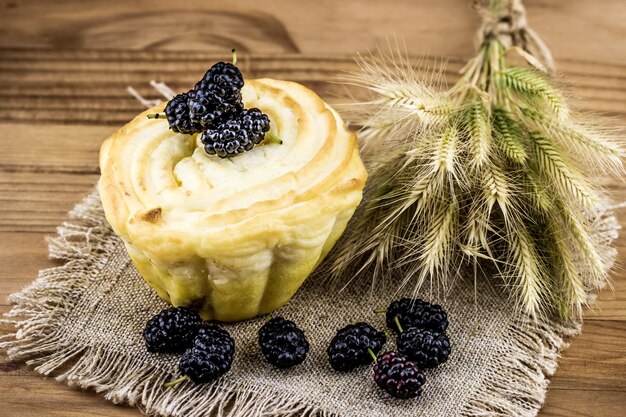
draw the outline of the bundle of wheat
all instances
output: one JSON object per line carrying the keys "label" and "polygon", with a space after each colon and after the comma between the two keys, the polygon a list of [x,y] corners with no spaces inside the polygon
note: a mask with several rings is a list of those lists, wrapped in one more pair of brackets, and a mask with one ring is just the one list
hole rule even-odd
{"label": "bundle of wheat", "polygon": [[[366,198],[359,217],[332,261],[333,275],[345,279],[371,270],[374,281],[391,271],[400,276],[399,287],[411,285],[417,292],[426,281],[434,288],[446,290],[467,266],[493,265],[519,306],[532,316],[558,311],[564,318],[579,314],[591,291],[605,281],[607,270],[601,256],[604,243],[594,239],[589,231],[606,208],[606,199],[590,179],[595,173],[623,175],[622,148],[611,129],[597,119],[572,112],[546,69],[552,66],[550,53],[537,35],[527,26],[523,6],[519,0],[493,0],[476,4],[484,17],[478,53],[464,68],[463,75],[452,89],[444,91],[436,81],[436,71],[424,74],[398,53],[359,59],[360,71],[349,76],[347,81],[372,91],[373,99],[349,106],[349,116],[363,127],[360,137],[370,176]],[[516,53],[527,61],[528,66],[511,66],[508,53]]]}

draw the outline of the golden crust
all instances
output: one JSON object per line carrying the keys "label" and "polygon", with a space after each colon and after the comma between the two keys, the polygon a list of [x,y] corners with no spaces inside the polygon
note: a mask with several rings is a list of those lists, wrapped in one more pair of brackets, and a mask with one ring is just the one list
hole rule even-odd
{"label": "golden crust", "polygon": [[273,132],[283,140],[283,144],[263,144],[232,159],[223,159],[205,154],[196,144],[195,136],[177,134],[169,130],[165,120],[149,120],[145,115],[164,109],[161,105],[142,113],[104,142],[100,154],[101,177],[99,189],[107,218],[113,228],[124,240],[135,263],[144,277],[162,297],[176,305],[196,305],[207,319],[240,320],[275,308],[286,302],[334,243],[361,199],[366,173],[359,156],[355,135],[348,131],[338,115],[312,91],[296,83],[266,79],[247,81],[242,91],[245,107],[257,107],[269,115]]}

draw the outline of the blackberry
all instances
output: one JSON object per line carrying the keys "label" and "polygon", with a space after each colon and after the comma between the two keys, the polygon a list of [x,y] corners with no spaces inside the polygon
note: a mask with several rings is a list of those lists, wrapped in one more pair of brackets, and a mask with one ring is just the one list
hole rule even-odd
{"label": "blackberry", "polygon": [[193,347],[206,351],[210,349],[211,345],[223,345],[226,350],[234,354],[235,344],[229,333],[225,330],[217,326],[202,326],[193,340],[192,348]]}
{"label": "blackberry", "polygon": [[205,74],[201,81],[197,82],[195,89],[198,90],[209,91],[229,102],[241,101],[241,96],[240,91],[244,84],[243,76],[241,72],[234,64],[222,62],[218,62],[211,67]]}
{"label": "blackberry", "polygon": [[[244,84],[243,76],[240,71],[234,64],[219,62],[211,67],[205,74],[202,80],[198,82],[193,90],[194,94],[190,95],[188,104],[190,111],[190,117],[192,121],[201,125],[203,129],[215,128],[220,122],[237,116],[244,108],[242,101],[241,89]],[[233,50],[233,59],[235,63],[236,56]]]}
{"label": "blackberry", "polygon": [[177,352],[182,352],[191,345],[202,324],[200,316],[193,310],[184,307],[165,309],[149,320],[144,328],[143,335],[148,352],[172,353]]}
{"label": "blackberry", "polygon": [[[171,130],[178,133],[189,134],[197,133],[201,131],[201,126],[197,123],[191,121],[189,107],[188,103],[191,91],[186,93],[178,94],[168,102],[165,108],[165,114]],[[157,114],[156,119],[160,116]]]}
{"label": "blackberry", "polygon": [[386,335],[382,332],[378,331],[367,323],[360,322],[355,324],[351,324],[339,330],[332,340],[327,349],[330,364],[332,368],[338,371],[348,371],[356,368],[361,365],[372,362],[373,359],[367,350],[370,349],[375,353],[379,352],[386,341]]}
{"label": "blackberry", "polygon": [[[217,126],[221,121],[234,117],[242,111],[244,107],[242,101],[241,89],[244,84],[242,73],[236,66],[236,54],[233,48],[233,63],[218,62],[211,67],[200,81],[196,83],[194,89],[176,96],[168,102],[165,111],[165,115],[172,130],[179,133],[192,134]],[[157,113],[148,115],[149,119],[158,119],[164,115]]]}
{"label": "blackberry", "polygon": [[283,329],[293,329],[297,328],[296,324],[293,321],[284,319],[283,317],[276,317],[274,318],[269,318],[259,330],[258,332],[259,340],[264,339],[270,338],[274,333]]}
{"label": "blackberry", "polygon": [[399,352],[407,356],[419,366],[423,368],[433,368],[447,361],[451,351],[451,347],[450,342],[446,334],[433,332],[429,330],[421,329],[413,327],[402,333],[398,336],[396,344]]}
{"label": "blackberry", "polygon": [[216,379],[228,372],[231,367],[235,351],[235,342],[226,331],[216,326],[208,326],[200,329],[193,342],[193,346],[185,351],[179,363],[179,371],[185,376],[164,385],[170,387],[179,383],[187,379],[191,379],[195,383],[205,383]]}
{"label": "blackberry", "polygon": [[405,329],[413,327],[430,330],[440,333],[444,333],[448,326],[447,314],[440,305],[433,305],[420,299],[403,298],[392,302],[387,309],[386,314],[386,325],[398,333],[398,329],[395,323],[395,317],[397,316],[401,326]]}
{"label": "blackberry", "polygon": [[222,158],[232,157],[249,150],[264,140],[265,134],[270,128],[270,122],[268,116],[264,114],[257,108],[243,110],[236,116],[228,120],[223,121],[213,128],[208,130],[202,134],[201,139],[206,153],[210,155],[216,155]]}
{"label": "blackberry", "polygon": [[426,377],[423,371],[419,369],[417,365],[409,360],[405,355],[394,352],[387,352],[378,357],[374,366],[374,380],[378,386],[394,397],[402,399],[407,399],[416,397],[420,395],[422,391],[422,387],[425,382]]}
{"label": "blackberry", "polygon": [[200,126],[202,130],[214,128],[222,121],[236,116],[243,108],[240,95],[237,101],[231,102],[219,96],[211,90],[193,90],[188,93],[188,99],[189,117],[192,124],[196,126]]}
{"label": "blackberry", "polygon": [[305,337],[304,332],[297,327],[294,322],[285,319],[281,317],[277,317],[271,319],[260,328],[258,334],[258,339],[262,352],[269,363],[279,368],[288,368],[301,363],[305,360],[309,348],[309,344]]}

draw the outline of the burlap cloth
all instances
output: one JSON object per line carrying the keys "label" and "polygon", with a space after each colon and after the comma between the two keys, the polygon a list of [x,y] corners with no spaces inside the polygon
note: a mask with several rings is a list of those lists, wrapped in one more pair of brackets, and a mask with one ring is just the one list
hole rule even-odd
{"label": "burlap cloth", "polygon": [[[42,374],[52,375],[69,385],[94,389],[115,403],[127,402],[151,414],[194,416],[322,415],[327,416],[535,416],[543,401],[550,377],[555,370],[559,353],[570,337],[580,331],[581,322],[559,323],[547,320],[534,323],[515,313],[497,285],[481,279],[476,292],[473,280],[461,281],[445,300],[431,299],[426,293],[423,298],[441,302],[449,313],[449,333],[454,350],[448,362],[427,374],[427,383],[421,398],[407,401],[394,400],[374,385],[369,365],[350,373],[335,373],[328,364],[325,349],[334,332],[350,322],[365,320],[379,328],[384,328],[384,316],[372,314],[372,307],[384,306],[395,297],[393,289],[373,294],[357,285],[341,293],[319,283],[320,277],[312,276],[289,304],[275,313],[296,321],[304,329],[312,348],[304,364],[288,370],[276,370],[264,361],[256,341],[261,318],[225,326],[237,342],[237,349],[231,372],[214,384],[196,385],[186,382],[172,389],[161,388],[163,383],[177,377],[177,356],[146,353],[141,334],[147,320],[167,305],[144,283],[129,260],[121,243],[106,223],[97,194],[93,192],[71,212],[72,222],[59,227],[57,237],[50,239],[50,257],[66,261],[64,266],[41,271],[39,278],[28,287],[10,298],[15,305],[7,320],[16,326],[16,334],[6,335],[2,344],[11,360],[24,360]],[[619,227],[614,217],[605,217],[597,226],[598,236],[609,241],[615,238]],[[608,263],[612,263],[614,251],[603,254]],[[386,348],[393,348],[393,341],[389,341]]]}

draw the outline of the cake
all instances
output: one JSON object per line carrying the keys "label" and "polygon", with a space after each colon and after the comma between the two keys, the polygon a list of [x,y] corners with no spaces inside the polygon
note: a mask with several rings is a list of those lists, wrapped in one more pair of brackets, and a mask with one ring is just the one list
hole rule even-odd
{"label": "cake", "polygon": [[147,119],[147,114],[162,111],[164,106],[158,106],[141,114],[106,140],[101,147],[99,191],[108,222],[124,242],[129,255],[140,274],[161,298],[175,306],[187,306],[198,310],[203,318],[224,321],[238,321],[271,312],[286,303],[323,259],[340,236],[361,200],[366,174],[358,150],[355,135],[348,130],[339,115],[312,91],[297,83],[268,79],[247,80],[241,91],[245,107],[257,107],[270,117],[272,135],[280,137],[283,143],[263,143],[232,158],[221,158],[206,153],[199,142],[199,135],[180,134],[170,130],[166,121]]}

